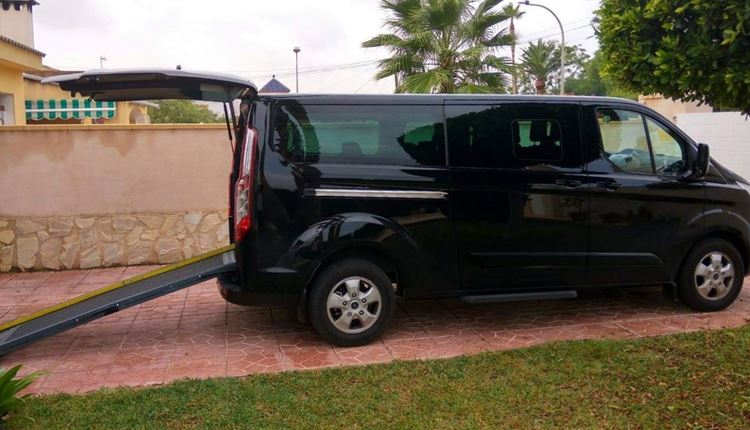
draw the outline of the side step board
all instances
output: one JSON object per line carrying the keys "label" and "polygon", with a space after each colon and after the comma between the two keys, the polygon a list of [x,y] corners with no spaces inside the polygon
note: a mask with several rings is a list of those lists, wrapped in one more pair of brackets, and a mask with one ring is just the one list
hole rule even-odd
{"label": "side step board", "polygon": [[540,292],[514,293],[486,295],[465,296],[461,298],[462,301],[473,304],[503,302],[536,300],[559,299],[570,299],[577,298],[577,292],[574,290],[564,290],[560,291]]}
{"label": "side step board", "polygon": [[236,270],[234,244],[220,249],[113,284],[0,326],[0,356],[28,343],[47,337],[118,311],[165,295],[185,288],[222,274]]}

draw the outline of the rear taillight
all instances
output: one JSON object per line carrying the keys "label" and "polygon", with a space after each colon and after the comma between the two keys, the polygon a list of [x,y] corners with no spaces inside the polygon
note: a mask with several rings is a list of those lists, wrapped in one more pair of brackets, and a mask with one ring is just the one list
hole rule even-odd
{"label": "rear taillight", "polygon": [[234,227],[235,242],[241,241],[250,229],[252,225],[252,218],[253,184],[257,152],[258,134],[254,128],[248,128],[245,137],[242,158],[240,166],[239,178],[235,184]]}

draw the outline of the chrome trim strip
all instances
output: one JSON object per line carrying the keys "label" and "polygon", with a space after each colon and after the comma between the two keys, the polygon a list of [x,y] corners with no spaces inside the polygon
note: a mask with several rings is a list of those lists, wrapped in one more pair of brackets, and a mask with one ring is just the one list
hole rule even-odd
{"label": "chrome trim strip", "polygon": [[413,191],[393,190],[371,189],[336,189],[321,188],[317,189],[305,189],[305,196],[324,197],[368,198],[381,198],[404,199],[443,199],[447,198],[447,193],[440,191]]}

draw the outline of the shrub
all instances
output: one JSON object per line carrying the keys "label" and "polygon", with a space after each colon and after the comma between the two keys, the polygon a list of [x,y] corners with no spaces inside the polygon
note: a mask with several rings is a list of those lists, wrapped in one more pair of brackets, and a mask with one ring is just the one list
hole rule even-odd
{"label": "shrub", "polygon": [[26,396],[18,396],[18,393],[33,383],[42,374],[35,372],[20,378],[14,378],[23,365],[18,365],[6,371],[0,368],[0,426],[2,426],[2,420],[23,401]]}

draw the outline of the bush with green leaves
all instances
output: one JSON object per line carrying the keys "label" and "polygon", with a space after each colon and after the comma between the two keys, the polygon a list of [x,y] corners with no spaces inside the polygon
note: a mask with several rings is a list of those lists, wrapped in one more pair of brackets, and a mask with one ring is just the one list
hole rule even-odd
{"label": "bush with green leaves", "polygon": [[716,107],[737,108],[746,113],[750,112],[750,2],[743,0],[603,0],[597,13],[599,43],[604,62],[604,73],[630,88],[643,94],[659,93],[669,98],[706,103]]}
{"label": "bush with green leaves", "polygon": [[32,373],[23,377],[15,378],[22,366],[18,365],[6,371],[0,368],[0,426],[2,426],[2,420],[22,402],[25,396],[18,396],[21,391],[29,386],[41,375],[37,372]]}

